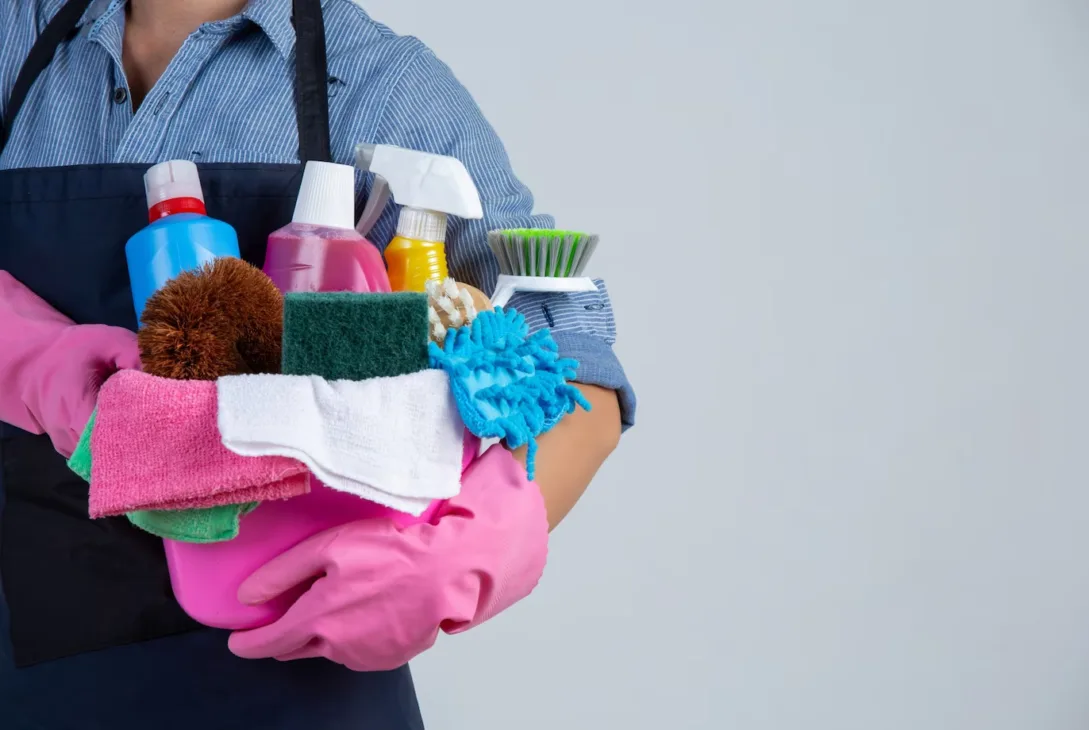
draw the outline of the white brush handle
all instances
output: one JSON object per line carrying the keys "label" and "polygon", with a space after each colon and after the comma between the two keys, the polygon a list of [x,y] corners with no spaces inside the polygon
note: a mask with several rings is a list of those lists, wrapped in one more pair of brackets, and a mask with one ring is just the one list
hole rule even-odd
{"label": "white brush handle", "polygon": [[561,293],[584,292],[597,292],[597,287],[592,278],[584,277],[540,277],[505,275],[499,275],[494,293],[491,297],[492,304],[496,307],[505,306],[516,292]]}

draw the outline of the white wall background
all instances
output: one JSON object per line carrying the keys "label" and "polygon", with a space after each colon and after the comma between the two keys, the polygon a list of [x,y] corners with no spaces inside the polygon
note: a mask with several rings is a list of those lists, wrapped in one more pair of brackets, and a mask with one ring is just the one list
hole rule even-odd
{"label": "white wall background", "polygon": [[1085,326],[1089,261],[1089,12],[1080,0],[762,0],[552,0],[548,2],[363,0],[374,17],[428,42],[460,74],[506,140],[517,169],[561,224],[604,234],[595,272],[608,278],[621,322],[620,354],[641,396],[640,421],[572,517],[555,533],[547,577],[533,597],[488,625],[441,644],[414,665],[429,730],[556,730],[560,728],[787,730],[1085,729],[1089,724],[1089,328]]}

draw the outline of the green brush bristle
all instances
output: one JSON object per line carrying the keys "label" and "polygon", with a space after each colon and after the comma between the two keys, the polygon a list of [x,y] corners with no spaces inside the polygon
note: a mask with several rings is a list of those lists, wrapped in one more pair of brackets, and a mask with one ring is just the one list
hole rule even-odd
{"label": "green brush bristle", "polygon": [[500,264],[501,273],[529,276],[569,277],[581,275],[581,271],[597,244],[598,236],[577,231],[545,229],[508,229],[489,233],[489,242]]}

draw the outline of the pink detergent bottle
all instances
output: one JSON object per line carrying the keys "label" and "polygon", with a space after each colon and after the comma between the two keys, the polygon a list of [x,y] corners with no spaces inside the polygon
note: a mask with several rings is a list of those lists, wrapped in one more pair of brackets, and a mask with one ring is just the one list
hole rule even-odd
{"label": "pink detergent bottle", "polygon": [[355,229],[354,210],[355,172],[352,166],[321,162],[307,162],[292,222],[269,236],[264,271],[283,292],[389,292],[391,287],[382,256],[377,248]]}
{"label": "pink detergent bottle", "polygon": [[[254,571],[303,540],[326,529],[361,519],[390,518],[401,527],[430,520],[440,503],[435,502],[417,518],[346,493],[331,490],[312,477],[310,493],[289,500],[266,502],[241,519],[239,535],[229,542],[196,544],[164,540],[173,591],[181,607],[198,622],[212,627],[236,630],[254,628],[271,623],[282,616],[306,586],[263,605],[247,606],[237,600],[238,588]],[[390,284],[380,251],[354,228],[355,171],[351,166],[308,161],[292,222],[269,237],[264,270],[283,292],[349,291],[363,293],[390,292]],[[476,456],[480,441],[467,434],[463,469]]]}

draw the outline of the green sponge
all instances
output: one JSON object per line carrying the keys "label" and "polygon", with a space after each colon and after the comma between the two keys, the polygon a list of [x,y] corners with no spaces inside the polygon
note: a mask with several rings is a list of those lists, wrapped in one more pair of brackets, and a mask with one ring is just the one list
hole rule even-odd
{"label": "green sponge", "polygon": [[297,375],[315,375],[330,380],[364,380],[377,377],[390,377],[422,371],[429,367],[428,348],[429,337],[428,300],[426,294],[410,292],[363,294],[338,292],[334,293],[293,293],[285,295],[282,373]]}

